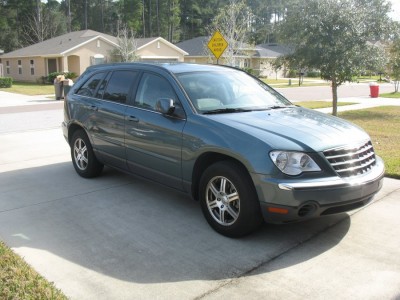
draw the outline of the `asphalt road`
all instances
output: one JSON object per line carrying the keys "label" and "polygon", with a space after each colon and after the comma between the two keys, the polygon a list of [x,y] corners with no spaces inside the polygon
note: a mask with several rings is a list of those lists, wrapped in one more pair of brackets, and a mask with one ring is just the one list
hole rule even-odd
{"label": "asphalt road", "polygon": [[152,183],[106,168],[102,176],[95,179],[83,179],[76,174],[70,161],[69,148],[63,137],[59,125],[62,119],[61,104],[41,104],[36,107],[0,108],[0,239],[8,244],[41,274],[54,283],[71,299],[302,299],[398,299],[400,295],[400,200],[400,185],[398,180],[385,179],[384,186],[371,205],[357,211],[289,225],[266,225],[253,235],[242,239],[230,239],[217,234],[208,225],[202,215],[198,204],[185,195]]}

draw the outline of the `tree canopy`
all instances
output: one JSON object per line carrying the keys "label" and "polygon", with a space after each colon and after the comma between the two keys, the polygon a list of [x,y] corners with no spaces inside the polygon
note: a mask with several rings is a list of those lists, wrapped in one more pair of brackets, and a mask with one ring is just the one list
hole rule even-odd
{"label": "tree canopy", "polygon": [[391,77],[395,84],[395,92],[399,92],[400,80],[400,38],[398,38],[394,40],[389,49],[389,63],[388,65],[389,73]]}
{"label": "tree canopy", "polygon": [[293,46],[293,52],[284,59],[292,68],[299,69],[305,68],[319,70],[322,78],[332,82],[333,108],[333,114],[337,115],[337,87],[346,81],[350,81],[352,77],[359,74],[376,56],[376,50],[373,44],[389,34],[390,22],[388,15],[391,5],[385,0],[309,0],[307,1],[299,1],[288,10],[285,19],[280,25],[280,38],[285,44]]}
{"label": "tree canopy", "polygon": [[[173,43],[205,35],[210,35],[209,26],[222,8],[233,0],[63,0],[59,1],[55,0],[0,0],[0,48],[7,52],[50,38],[72,31],[90,29],[117,36],[119,27],[125,27],[134,32],[136,37],[153,37],[160,36]],[[253,17],[249,22],[250,29],[248,37],[252,43],[274,42],[274,27],[277,22],[283,19],[286,10],[294,0],[235,0],[234,3],[243,2],[249,10],[253,12]]]}

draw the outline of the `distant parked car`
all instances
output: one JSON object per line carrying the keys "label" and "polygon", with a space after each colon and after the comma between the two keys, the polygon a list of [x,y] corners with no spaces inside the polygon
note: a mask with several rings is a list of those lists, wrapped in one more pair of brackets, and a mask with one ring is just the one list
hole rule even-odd
{"label": "distant parked car", "polygon": [[70,146],[73,165],[77,173],[83,177],[94,177],[100,174],[105,165],[136,174],[187,193],[200,202],[203,213],[208,223],[218,232],[229,237],[237,237],[253,232],[262,222],[287,223],[347,211],[366,205],[381,188],[384,174],[383,162],[375,153],[369,136],[360,128],[341,119],[296,106],[266,84],[239,70],[227,67],[209,65],[131,63],[90,66],[73,86],[65,101],[64,112],[63,133]]}

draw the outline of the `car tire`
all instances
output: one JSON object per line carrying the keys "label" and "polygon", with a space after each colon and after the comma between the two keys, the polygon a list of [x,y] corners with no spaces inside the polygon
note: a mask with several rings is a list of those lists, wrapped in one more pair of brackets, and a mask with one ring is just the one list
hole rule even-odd
{"label": "car tire", "polygon": [[229,161],[221,161],[209,166],[202,175],[199,186],[199,197],[202,211],[209,225],[216,231],[222,235],[235,238],[247,235],[253,232],[263,223],[258,198],[252,181],[246,169],[239,164]]}
{"label": "car tire", "polygon": [[71,156],[73,165],[77,173],[81,176],[86,178],[90,178],[98,176],[102,172],[104,165],[98,161],[93,151],[93,149],[88,137],[83,130],[77,130],[72,137],[70,146],[71,150]]}

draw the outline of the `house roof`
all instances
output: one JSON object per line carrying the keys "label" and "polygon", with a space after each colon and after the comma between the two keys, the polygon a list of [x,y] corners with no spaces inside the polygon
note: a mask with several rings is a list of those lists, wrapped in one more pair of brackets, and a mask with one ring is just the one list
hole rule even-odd
{"label": "house roof", "polygon": [[[209,53],[207,49],[207,46],[211,38],[211,36],[200,36],[202,37],[198,37],[178,43],[175,45],[187,52],[189,56],[207,56]],[[254,50],[252,46],[246,43],[242,43],[238,48],[237,46],[237,50],[242,51]]]}
{"label": "house roof", "polygon": [[110,35],[91,30],[84,30],[82,31],[78,31],[72,32],[53,38],[44,41],[36,44],[7,53],[2,56],[3,58],[14,57],[21,57],[44,56],[58,56],[62,55],[96,39],[101,39],[113,44],[117,45],[117,39]]}
{"label": "house roof", "polygon": [[177,43],[176,46],[182,49],[187,52],[189,56],[206,56],[205,50],[204,50],[210,39],[210,37],[208,36],[200,36],[202,37],[198,37],[188,40]]}
{"label": "house roof", "polygon": [[[94,40],[99,39],[103,40],[118,47],[118,40],[116,37],[106,34],[91,30],[84,30],[82,31],[78,31],[72,32],[23,48],[2,55],[2,58],[27,57],[41,56],[50,57],[54,57],[63,55]],[[161,41],[171,47],[185,55],[189,54],[161,37],[154,37],[152,38],[140,38],[136,39],[138,50],[154,42]]]}
{"label": "house roof", "polygon": [[276,58],[281,56],[286,55],[292,52],[291,48],[287,46],[276,44],[258,44],[260,45],[256,45],[256,52],[255,57],[266,58]]}
{"label": "house roof", "polygon": [[137,43],[137,50],[140,50],[145,47],[153,43],[160,41],[184,55],[188,55],[188,53],[183,49],[173,44],[161,37],[154,37],[152,38],[141,38],[135,39]]}

